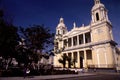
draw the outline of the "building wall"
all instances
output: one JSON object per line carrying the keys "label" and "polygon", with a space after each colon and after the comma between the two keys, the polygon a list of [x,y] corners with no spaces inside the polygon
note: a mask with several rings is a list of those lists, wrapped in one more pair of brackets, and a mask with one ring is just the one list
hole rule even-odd
{"label": "building wall", "polygon": [[54,67],[62,67],[64,66],[60,63],[59,62],[59,58],[60,60],[62,55],[60,54],[58,54],[54,56],[54,60],[53,63]]}
{"label": "building wall", "polygon": [[95,46],[93,50],[94,58],[94,64],[98,66],[96,67],[100,67],[103,68],[101,67],[106,68],[112,68],[114,65],[114,61],[113,63],[114,59],[113,53],[114,54],[112,51],[111,45],[108,43],[107,44],[99,45],[100,46]]}
{"label": "building wall", "polygon": [[92,42],[98,42],[107,40],[111,40],[110,32],[109,31],[109,27],[105,24],[108,24],[103,22],[104,23],[100,25],[96,25],[96,26],[92,28],[92,34],[91,32],[92,38]]}

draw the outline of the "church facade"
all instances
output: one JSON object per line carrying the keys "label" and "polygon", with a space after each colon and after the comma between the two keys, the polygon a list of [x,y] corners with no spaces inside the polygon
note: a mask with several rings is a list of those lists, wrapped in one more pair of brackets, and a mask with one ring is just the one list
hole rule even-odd
{"label": "church facade", "polygon": [[72,29],[69,31],[68,31],[66,26],[64,23],[64,19],[62,18],[61,17],[59,23],[56,28],[56,33],[54,43],[55,41],[54,52],[55,54],[53,63],[54,67],[63,67],[63,66],[59,61],[60,58],[61,60],[63,55],[64,55],[68,56],[71,60],[72,61],[70,62],[75,61],[75,65],[71,65],[71,67],[67,64],[69,64],[67,60],[66,61],[66,65],[64,66],[71,68],[108,68],[116,68],[116,64],[117,66],[120,59],[119,57],[119,53],[116,52],[116,44],[113,38],[112,29],[112,25],[108,18],[108,12],[104,5],[104,4],[101,3],[100,0],[94,0],[94,6],[92,7],[91,14],[91,19],[92,17],[90,24],[86,26],[83,25],[79,27],[74,23],[73,25],[73,29]]}

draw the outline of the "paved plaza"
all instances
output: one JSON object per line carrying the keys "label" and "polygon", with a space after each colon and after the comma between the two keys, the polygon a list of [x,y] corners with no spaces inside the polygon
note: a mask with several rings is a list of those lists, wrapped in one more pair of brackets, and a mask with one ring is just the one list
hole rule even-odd
{"label": "paved plaza", "polygon": [[104,79],[106,75],[106,77],[111,76],[118,78],[117,77],[119,78],[115,80],[120,80],[120,75],[119,77],[120,73],[116,73],[112,72],[114,73],[110,72],[111,73],[107,72],[95,72],[93,73],[83,73],[75,74],[61,75],[52,75],[38,76],[28,76],[24,78],[25,77],[0,77],[0,80],[69,80],[67,79],[72,80],[76,80],[81,79],[81,80],[85,78],[87,80],[90,76],[90,78],[96,80],[100,80],[98,78],[104,77]]}

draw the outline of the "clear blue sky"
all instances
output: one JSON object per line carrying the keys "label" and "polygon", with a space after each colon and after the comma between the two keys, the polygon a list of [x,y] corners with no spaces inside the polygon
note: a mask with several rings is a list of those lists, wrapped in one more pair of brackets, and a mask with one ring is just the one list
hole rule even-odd
{"label": "clear blue sky", "polygon": [[[73,24],[73,22],[76,22],[77,26],[81,26],[82,24],[89,25],[89,24],[91,20],[91,9],[94,4],[94,0],[0,0],[0,7],[3,8],[9,20],[10,18],[16,26],[19,26],[26,27],[33,24],[43,24],[47,27],[51,27],[49,28],[54,32],[55,32],[56,27],[59,21],[59,18],[62,17],[64,18],[65,23],[69,30],[72,28]],[[108,10],[108,12],[109,18],[112,23],[113,27],[113,33],[114,39],[119,45],[120,43],[120,0],[101,0],[101,1],[105,6]]]}

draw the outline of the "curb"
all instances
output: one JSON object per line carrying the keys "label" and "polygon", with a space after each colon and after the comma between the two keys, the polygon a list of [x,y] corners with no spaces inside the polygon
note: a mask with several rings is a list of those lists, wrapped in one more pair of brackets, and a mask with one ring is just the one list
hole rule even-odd
{"label": "curb", "polygon": [[46,78],[43,79],[39,78],[34,78],[30,80],[38,80],[36,79],[45,80],[51,80],[60,79],[64,79],[68,78],[66,79],[71,78],[82,77],[89,76],[93,76],[97,74],[91,74],[81,73],[77,75],[72,76],[74,75],[70,76],[71,75],[66,75],[63,77],[64,76],[56,77],[52,77],[52,76],[48,79],[49,78],[44,79]]}

